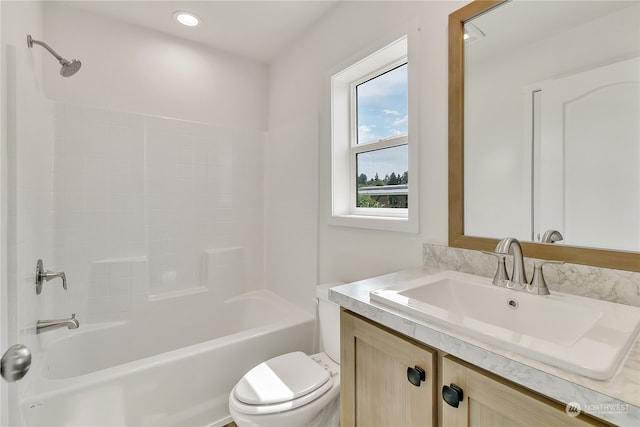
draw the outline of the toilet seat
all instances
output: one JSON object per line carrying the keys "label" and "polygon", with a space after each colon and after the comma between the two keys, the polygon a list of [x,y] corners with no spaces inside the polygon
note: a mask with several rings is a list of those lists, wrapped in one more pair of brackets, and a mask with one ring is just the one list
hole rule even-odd
{"label": "toilet seat", "polygon": [[273,358],[255,367],[242,377],[231,393],[231,400],[235,409],[245,414],[252,415],[261,415],[287,411],[306,405],[320,397],[332,388],[334,384],[331,374],[313,359],[302,352],[293,352]]}

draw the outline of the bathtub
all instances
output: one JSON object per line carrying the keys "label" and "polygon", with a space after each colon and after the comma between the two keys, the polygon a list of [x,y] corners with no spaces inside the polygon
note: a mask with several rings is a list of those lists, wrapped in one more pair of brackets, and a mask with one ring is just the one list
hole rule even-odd
{"label": "bathtub", "polygon": [[144,315],[126,322],[86,325],[75,331],[59,331],[64,335],[43,344],[43,352],[21,404],[22,415],[27,426],[221,426],[231,421],[227,405],[228,393],[244,373],[260,362],[276,355],[295,350],[312,352],[314,339],[314,317],[269,291],[254,291],[213,306],[210,298],[194,297],[187,302],[165,302],[145,311]]}

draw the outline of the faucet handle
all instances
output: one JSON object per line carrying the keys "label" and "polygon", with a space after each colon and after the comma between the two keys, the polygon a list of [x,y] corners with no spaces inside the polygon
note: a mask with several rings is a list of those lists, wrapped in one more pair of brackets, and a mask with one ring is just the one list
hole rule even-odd
{"label": "faucet handle", "polygon": [[550,229],[552,230],[546,230],[542,236],[542,237],[538,233],[538,238],[541,243],[552,243],[560,241],[562,241],[564,238],[562,234],[559,231]]}
{"label": "faucet handle", "polygon": [[543,295],[549,295],[550,293],[545,279],[543,273],[542,265],[549,264],[564,264],[564,261],[542,260],[534,260],[534,270],[532,279],[529,286],[527,287],[529,292],[534,294]]}
{"label": "faucet handle", "polygon": [[493,285],[505,287],[508,285],[509,277],[506,268],[506,264],[505,262],[507,254],[503,253],[499,253],[486,251],[481,252],[485,254],[494,256],[498,259],[498,263],[497,267],[492,283]]}
{"label": "faucet handle", "polygon": [[66,276],[64,272],[55,272],[48,270],[45,272],[42,261],[40,258],[37,262],[36,273],[36,293],[39,295],[41,292],[43,283],[46,281],[47,282],[55,278],[61,278],[62,280],[63,289],[67,291],[67,285]]}

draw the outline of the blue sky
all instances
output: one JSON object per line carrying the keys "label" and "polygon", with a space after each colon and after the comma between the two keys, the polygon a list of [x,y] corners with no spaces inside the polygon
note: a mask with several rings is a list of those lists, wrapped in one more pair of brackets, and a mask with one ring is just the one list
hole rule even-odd
{"label": "blue sky", "polygon": [[[408,98],[407,89],[407,65],[402,65],[376,78],[361,84],[357,86],[357,111],[358,143],[364,143],[401,135],[407,134],[408,127],[407,102]],[[375,177],[376,171],[381,179],[386,175],[392,173],[401,174],[408,169],[407,146],[402,146],[359,155],[358,160],[358,174],[364,173],[370,178]]]}

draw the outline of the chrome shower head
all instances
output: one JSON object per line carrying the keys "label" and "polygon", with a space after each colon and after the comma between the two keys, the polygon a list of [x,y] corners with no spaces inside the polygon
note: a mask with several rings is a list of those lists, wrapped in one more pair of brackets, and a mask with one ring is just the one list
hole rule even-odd
{"label": "chrome shower head", "polygon": [[29,48],[32,48],[34,43],[42,46],[54,56],[59,62],[62,66],[60,73],[63,77],[69,77],[75,74],[81,67],[81,63],[79,60],[73,59],[69,61],[58,54],[50,47],[44,42],[33,39],[31,35],[27,35],[27,44]]}
{"label": "chrome shower head", "polygon": [[76,73],[81,67],[81,63],[79,60],[73,59],[70,61],[65,61],[63,64],[61,60],[62,67],[60,71],[60,74],[64,77],[69,77]]}

